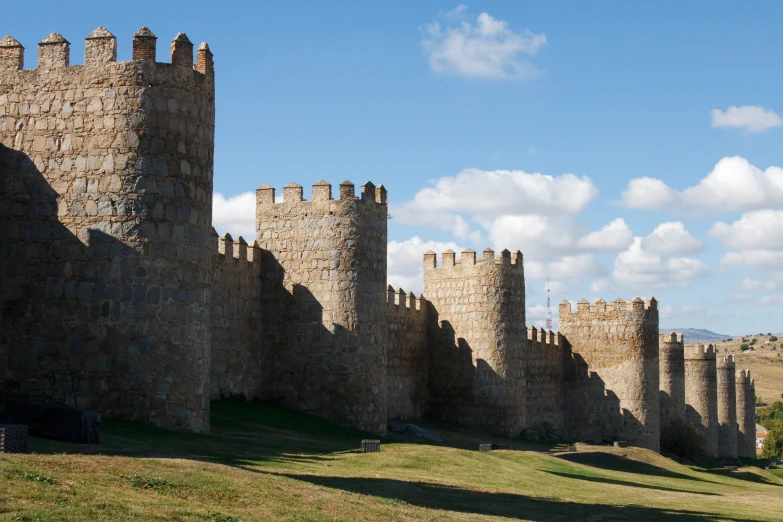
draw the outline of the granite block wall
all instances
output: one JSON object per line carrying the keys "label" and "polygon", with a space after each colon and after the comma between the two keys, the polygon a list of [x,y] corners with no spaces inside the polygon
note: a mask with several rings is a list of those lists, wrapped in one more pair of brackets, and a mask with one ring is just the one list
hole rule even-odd
{"label": "granite block wall", "polygon": [[275,190],[267,185],[258,189],[256,211],[257,241],[262,250],[261,318],[263,327],[263,342],[268,353],[269,378],[266,383],[265,396],[280,400],[284,406],[370,431],[385,433],[387,417],[386,367],[388,326],[386,291],[387,206],[385,189],[368,182],[363,185],[360,198],[356,196],[353,184],[346,181],[340,185],[338,200],[331,197],[331,185],[321,181],[312,187],[312,201],[304,200],[302,187],[293,183],[283,189],[283,203],[275,203]]}
{"label": "granite block wall", "polygon": [[526,413],[525,392],[525,351],[526,345],[524,275],[522,255],[504,250],[496,260],[492,249],[487,249],[479,260],[471,249],[464,251],[458,263],[452,251],[443,252],[441,267],[437,266],[436,254],[430,251],[424,255],[424,292],[430,304],[429,329],[431,336],[430,371],[430,410],[437,419],[509,435],[518,435],[525,426]]}
{"label": "granite block wall", "polygon": [[738,441],[737,445],[739,457],[755,458],[756,454],[756,425],[755,404],[756,400],[755,391],[755,385],[749,370],[745,369],[736,373],[736,404],[738,428]]}
{"label": "granite block wall", "polygon": [[660,418],[661,430],[673,421],[685,421],[685,381],[684,342],[682,334],[671,333],[659,336],[660,392]]}
{"label": "granite block wall", "polygon": [[562,435],[565,427],[564,414],[564,349],[562,344],[566,342],[560,334],[556,334],[551,331],[539,330],[531,326],[528,330],[528,345],[526,349],[526,407],[527,417],[526,428],[541,432],[547,435]]}
{"label": "granite block wall", "polygon": [[[107,415],[147,421],[160,426],[207,432],[209,425],[210,306],[211,268],[210,235],[213,173],[214,79],[211,73],[193,68],[193,47],[183,33],[172,45],[172,54],[182,57],[177,63],[155,63],[154,54],[143,60],[116,63],[116,38],[100,27],[86,40],[84,65],[70,65],[70,43],[57,33],[49,34],[38,46],[38,68],[23,71],[24,48],[10,36],[0,42],[0,240],[0,386],[6,393],[96,409]],[[201,63],[212,63],[207,46],[199,50]]]}
{"label": "granite block wall", "polygon": [[734,359],[732,355],[716,358],[717,411],[718,435],[718,454],[720,458],[735,460],[738,456],[738,431],[736,401],[736,375]]}
{"label": "granite block wall", "polygon": [[255,242],[250,246],[241,236],[235,241],[228,232],[219,238],[213,228],[213,240],[215,247],[213,253],[210,319],[211,329],[211,359],[210,378],[212,398],[241,397],[250,400],[263,397],[264,382],[269,378],[265,364],[266,352],[261,341],[261,251]]}
{"label": "granite block wall", "polygon": [[419,419],[423,416],[428,400],[428,373],[429,369],[427,325],[427,301],[422,297],[416,298],[413,293],[406,295],[402,289],[396,291],[389,285],[387,294],[388,316],[388,349],[386,379],[388,394],[388,420],[402,420]]}
{"label": "granite block wall", "polygon": [[719,448],[716,355],[713,345],[685,346],[685,369],[686,415],[687,421],[696,427],[704,438],[704,453],[709,456],[717,457]]}
{"label": "granite block wall", "polygon": [[633,444],[658,451],[660,444],[658,317],[657,302],[653,299],[646,303],[638,298],[627,302],[620,299],[610,304],[600,300],[591,305],[585,299],[579,302],[575,312],[568,301],[561,302],[559,313],[560,328],[571,346],[566,379],[567,427],[573,438],[585,440],[621,439]]}

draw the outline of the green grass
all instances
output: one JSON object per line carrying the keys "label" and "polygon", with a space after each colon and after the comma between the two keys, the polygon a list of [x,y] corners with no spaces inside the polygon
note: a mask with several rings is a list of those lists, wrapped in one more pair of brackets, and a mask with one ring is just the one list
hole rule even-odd
{"label": "green grass", "polygon": [[[647,450],[579,445],[577,453],[565,453],[562,446],[524,443],[439,424],[419,423],[441,435],[445,444],[426,444],[407,439],[384,438],[381,453],[360,454],[359,441],[372,435],[266,405],[226,401],[212,404],[212,435],[201,435],[168,431],[130,422],[104,421],[101,445],[83,446],[33,439],[31,455],[0,455],[0,520],[48,521],[119,520],[167,520],[233,522],[281,520],[539,520],[780,520],[783,477],[781,471],[765,472],[749,462],[734,473],[704,465],[684,466]],[[481,453],[477,451],[479,442],[508,443],[512,450]]]}

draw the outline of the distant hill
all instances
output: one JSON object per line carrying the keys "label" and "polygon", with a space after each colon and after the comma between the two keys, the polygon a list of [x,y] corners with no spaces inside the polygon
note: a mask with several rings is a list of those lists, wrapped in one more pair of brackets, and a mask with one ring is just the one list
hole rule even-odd
{"label": "distant hill", "polygon": [[729,338],[734,337],[732,336],[719,334],[705,329],[685,328],[675,328],[671,329],[660,329],[660,333],[666,334],[672,332],[683,333],[686,345],[696,341],[718,341]]}

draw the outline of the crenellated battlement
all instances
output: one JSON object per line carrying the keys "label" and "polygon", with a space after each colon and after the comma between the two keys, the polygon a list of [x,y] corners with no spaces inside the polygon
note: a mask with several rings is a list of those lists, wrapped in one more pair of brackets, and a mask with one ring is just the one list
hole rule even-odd
{"label": "crenellated battlement", "polygon": [[684,338],[682,333],[671,332],[670,334],[659,334],[659,343],[663,344],[664,343],[675,345],[679,345],[679,349],[684,349]]}
{"label": "crenellated battlement", "polygon": [[438,269],[448,269],[456,267],[465,269],[466,267],[496,265],[505,265],[517,268],[523,270],[523,256],[520,250],[512,254],[507,248],[501,252],[499,257],[495,258],[495,254],[492,249],[486,248],[482,254],[482,258],[477,259],[476,252],[470,248],[461,252],[461,259],[457,260],[455,252],[449,249],[443,252],[441,256],[441,263],[438,267],[437,259],[437,255],[434,251],[429,251],[424,254],[424,266],[425,270]]}
{"label": "crenellated battlement", "polygon": [[217,253],[218,253],[217,260],[224,260],[233,259],[239,262],[256,263],[261,262],[261,249],[255,240],[250,244],[240,235],[235,241],[229,233],[225,233],[219,237],[216,230],[212,227],[212,234],[218,245]]}
{"label": "crenellated battlement", "polygon": [[735,361],[733,355],[725,355],[727,356],[717,357],[717,369],[723,369],[729,370],[735,368]]}
{"label": "crenellated battlement", "polygon": [[657,310],[657,301],[654,297],[648,300],[643,300],[637,296],[635,299],[626,301],[620,298],[612,302],[607,302],[600,298],[593,303],[591,303],[585,299],[582,299],[576,303],[576,310],[573,309],[571,303],[567,300],[562,301],[559,306],[559,312],[561,317],[573,314],[609,314],[632,311],[650,311]]}
{"label": "crenellated battlement", "polygon": [[736,374],[736,383],[741,384],[750,384],[751,378],[751,373],[749,369],[741,369]]}
{"label": "crenellated battlement", "polygon": [[404,310],[408,310],[412,313],[424,313],[426,310],[426,300],[422,294],[417,298],[413,292],[406,294],[402,288],[395,290],[390,284],[387,289],[387,304],[391,310],[397,310],[401,312]]}
{"label": "crenellated battlement", "polygon": [[709,344],[706,346],[701,344],[685,346],[685,360],[716,360],[716,352],[713,344]]}
{"label": "crenellated battlement", "polygon": [[365,182],[361,187],[360,195],[356,196],[355,185],[351,182],[346,180],[339,185],[338,199],[332,197],[332,185],[322,180],[312,185],[311,200],[305,200],[304,195],[304,190],[302,186],[293,182],[283,187],[283,197],[281,202],[276,202],[276,189],[266,184],[258,188],[256,192],[257,208],[270,210],[286,208],[293,206],[304,206],[326,202],[355,203],[372,203],[385,206],[387,202],[387,191],[383,185],[375,185],[369,181]]}
{"label": "crenellated battlement", "polygon": [[560,332],[554,332],[551,330],[548,331],[544,329],[537,330],[533,325],[527,328],[527,337],[530,349],[544,349],[549,348],[558,349],[562,348],[563,337]]}
{"label": "crenellated battlement", "polygon": [[[130,62],[117,62],[117,38],[104,27],[97,27],[85,40],[85,60],[83,65],[71,65],[70,60],[70,42],[57,32],[52,32],[38,44],[37,69],[23,70],[25,49],[21,43],[9,35],[0,40],[0,70],[5,72],[18,71],[29,73],[34,71],[39,74],[46,71],[68,68],[87,68],[102,67],[108,64],[121,64]],[[193,57],[193,45],[185,33],[178,33],[170,45],[170,64],[156,63],[165,66],[169,65],[185,67],[207,76],[214,76],[214,66],[210,49],[206,43],[199,44],[195,64]],[[156,37],[147,27],[142,27],[132,38],[132,62],[156,60]]]}

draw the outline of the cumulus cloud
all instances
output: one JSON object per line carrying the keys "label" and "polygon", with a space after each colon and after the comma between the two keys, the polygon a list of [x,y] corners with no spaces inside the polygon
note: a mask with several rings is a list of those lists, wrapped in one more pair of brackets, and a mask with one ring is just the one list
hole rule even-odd
{"label": "cumulus cloud", "polygon": [[720,160],[709,174],[701,180],[698,185],[688,188],[681,192],[673,190],[660,180],[646,177],[631,180],[622,195],[621,204],[630,208],[661,210],[665,209],[692,208],[715,211],[734,210],[750,210],[760,207],[776,207],[783,206],[783,169],[774,165],[762,170],[740,157],[725,157]]}
{"label": "cumulus cloud", "polygon": [[632,179],[629,183],[628,187],[623,191],[621,198],[621,204],[629,208],[642,209],[663,209],[671,207],[677,202],[678,198],[677,192],[669,187],[662,181],[658,179],[646,177]]}
{"label": "cumulus cloud", "polygon": [[255,239],[255,193],[248,192],[226,198],[222,193],[214,193],[213,200],[213,225],[220,235],[228,231],[235,239],[240,235],[250,243]]}
{"label": "cumulus cloud", "polygon": [[778,290],[781,286],[781,282],[767,279],[761,280],[749,278],[744,278],[739,284],[734,287],[734,290],[740,292],[754,292],[773,291]]}
{"label": "cumulus cloud", "polygon": [[[549,226],[547,217],[562,217],[580,212],[597,196],[598,191],[590,178],[566,174],[557,177],[523,171],[466,169],[453,177],[443,177],[432,182],[433,186],[422,189],[409,201],[393,206],[391,210],[397,222],[413,225],[426,224],[452,233],[458,238],[477,242],[482,236],[468,224],[463,215],[469,216],[480,222],[489,233],[495,242],[500,234],[492,231],[495,226],[517,231],[521,227],[531,227],[535,229],[525,233],[529,236],[537,236],[537,231]],[[510,220],[505,216],[521,216],[532,216],[523,222]]]}
{"label": "cumulus cloud", "polygon": [[445,14],[446,27],[436,21],[427,25],[422,43],[423,48],[427,54],[430,67],[432,71],[439,73],[488,78],[516,78],[529,77],[537,74],[537,69],[525,60],[525,56],[535,56],[541,47],[547,43],[545,34],[536,34],[526,29],[520,32],[513,32],[506,21],[499,20],[484,12],[478,15],[474,24],[466,18],[466,7],[462,5]]}
{"label": "cumulus cloud", "polygon": [[666,222],[657,226],[650,235],[642,239],[642,246],[645,250],[659,254],[672,255],[679,255],[700,252],[703,248],[703,243],[691,235],[685,228],[683,223],[679,222]]}
{"label": "cumulus cloud", "polygon": [[709,274],[709,268],[705,263],[695,258],[680,256],[682,254],[696,252],[702,248],[702,243],[688,233],[680,222],[660,224],[650,235],[643,237],[635,237],[630,247],[616,257],[612,275],[615,282],[632,290],[642,290],[650,288],[685,287],[694,279]]}
{"label": "cumulus cloud", "polygon": [[412,291],[418,295],[423,292],[423,254],[431,249],[439,255],[444,251],[450,249],[458,253],[465,249],[453,242],[423,241],[419,236],[415,236],[410,239],[403,241],[392,241],[388,243],[387,255],[388,267],[388,283],[396,289],[402,288],[407,292]]}
{"label": "cumulus cloud", "polygon": [[633,238],[633,234],[624,219],[619,218],[614,220],[605,226],[599,231],[592,232],[583,236],[577,241],[577,245],[581,248],[598,251],[617,251],[626,249],[631,243]]}
{"label": "cumulus cloud", "polygon": [[714,224],[709,233],[713,237],[719,240],[728,248],[746,250],[783,250],[783,210],[774,210],[766,209],[744,213],[739,220],[729,224],[720,221]]}
{"label": "cumulus cloud", "polygon": [[662,319],[666,319],[674,317],[680,317],[688,315],[702,315],[705,311],[704,307],[700,306],[684,305],[677,306],[667,305],[659,307],[659,314]]}
{"label": "cumulus cloud", "polygon": [[752,133],[759,133],[767,130],[771,128],[783,126],[783,119],[772,110],[767,110],[760,106],[749,106],[731,106],[725,112],[715,108],[711,112],[713,128],[740,128]]}

